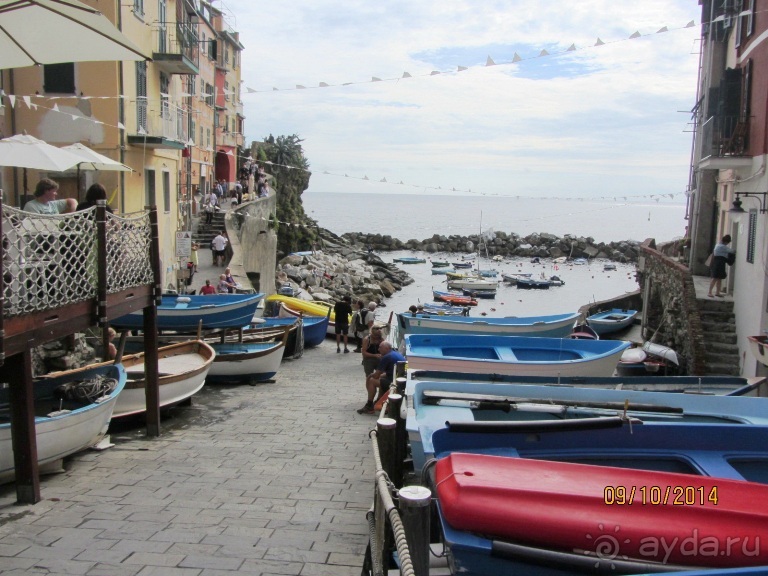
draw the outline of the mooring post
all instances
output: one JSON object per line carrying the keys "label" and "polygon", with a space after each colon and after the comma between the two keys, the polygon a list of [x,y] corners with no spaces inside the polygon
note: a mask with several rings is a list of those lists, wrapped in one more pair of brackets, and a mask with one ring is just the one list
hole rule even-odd
{"label": "mooring post", "polygon": [[415,576],[429,576],[430,549],[430,516],[431,490],[422,486],[414,485],[405,487],[399,490],[399,511],[404,528]]}
{"label": "mooring post", "polygon": [[405,377],[399,377],[395,380],[396,384],[396,388],[398,393],[404,396],[406,387],[407,382],[407,378]]}
{"label": "mooring post", "polygon": [[381,418],[377,420],[377,434],[378,446],[383,470],[385,471],[391,481],[394,475],[395,465],[394,457],[395,453],[394,449],[396,421],[390,418]]}
{"label": "mooring post", "polygon": [[396,422],[393,443],[393,461],[394,463],[393,474],[390,478],[393,483],[398,487],[402,486],[403,478],[403,464],[405,457],[406,444],[405,431],[405,423],[400,414],[403,397],[399,394],[390,394],[388,398],[387,409],[387,416]]}

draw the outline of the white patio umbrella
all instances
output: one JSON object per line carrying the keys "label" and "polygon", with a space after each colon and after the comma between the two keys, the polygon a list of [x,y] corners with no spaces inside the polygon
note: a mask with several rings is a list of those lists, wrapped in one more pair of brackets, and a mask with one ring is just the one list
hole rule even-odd
{"label": "white patio umbrella", "polygon": [[77,164],[77,169],[81,170],[98,171],[96,170],[129,172],[133,170],[126,165],[119,162],[97,152],[80,143],[75,143],[61,148],[82,158],[82,161]]}
{"label": "white patio umbrella", "polygon": [[123,35],[108,19],[95,9],[75,0],[0,0],[0,69],[4,69],[44,64],[89,61],[145,60],[148,56]]}
{"label": "white patio umbrella", "polygon": [[84,161],[82,157],[70,151],[49,144],[30,135],[20,134],[0,140],[0,166],[13,167],[62,172],[75,167],[79,163]]}

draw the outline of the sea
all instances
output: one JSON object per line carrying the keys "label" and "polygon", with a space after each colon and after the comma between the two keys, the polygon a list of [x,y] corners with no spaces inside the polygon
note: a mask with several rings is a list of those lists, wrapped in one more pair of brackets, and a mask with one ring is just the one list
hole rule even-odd
{"label": "sea", "polygon": [[[591,237],[595,242],[640,241],[654,237],[658,243],[681,238],[685,232],[685,206],[679,204],[651,203],[621,203],[610,201],[553,200],[492,196],[333,193],[312,191],[301,195],[305,212],[321,226],[339,235],[350,232],[380,233],[405,241],[410,239],[423,240],[436,234],[466,236],[492,230],[525,236],[535,232],[562,236]],[[504,272],[529,273],[536,277],[557,275],[565,285],[544,290],[524,290],[500,282],[496,299],[480,299],[471,312],[471,316],[527,316],[576,312],[582,305],[615,298],[638,289],[635,264],[617,263],[615,270],[604,270],[608,260],[594,259],[585,265],[557,264],[546,258],[535,264],[530,258],[510,258],[497,263],[480,254],[476,261],[477,268],[498,270],[498,281]],[[410,305],[433,300],[432,290],[447,290],[445,276],[432,274],[431,261],[461,261],[462,254],[441,253],[429,254],[416,251],[396,251],[377,254],[386,262],[406,255],[427,258],[426,264],[396,264],[413,278],[414,282],[386,300],[377,313],[379,319],[386,320],[390,312],[405,311]]]}

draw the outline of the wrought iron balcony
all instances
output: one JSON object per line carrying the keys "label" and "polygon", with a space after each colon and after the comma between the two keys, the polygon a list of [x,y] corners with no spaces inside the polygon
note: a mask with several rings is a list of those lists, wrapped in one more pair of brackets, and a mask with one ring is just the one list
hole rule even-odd
{"label": "wrought iron balcony", "polygon": [[151,102],[140,98],[132,104],[135,105],[136,123],[134,130],[128,135],[128,142],[133,145],[149,148],[184,149],[188,140],[188,111],[163,99]]}
{"label": "wrought iron balcony", "polygon": [[160,23],[155,32],[157,37],[156,50],[153,54],[153,61],[159,69],[169,74],[199,75],[199,68],[200,46],[196,28],[188,24],[170,22]]}
{"label": "wrought iron balcony", "polygon": [[746,155],[749,127],[748,121],[736,116],[727,116],[715,115],[706,120],[701,126],[701,144],[700,167],[704,168],[719,169],[735,168],[752,162]]}

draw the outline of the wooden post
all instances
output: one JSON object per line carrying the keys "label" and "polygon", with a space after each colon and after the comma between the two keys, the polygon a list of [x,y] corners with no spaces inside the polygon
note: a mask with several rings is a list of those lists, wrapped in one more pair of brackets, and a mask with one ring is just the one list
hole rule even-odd
{"label": "wooden post", "polygon": [[159,236],[156,206],[148,207],[151,227],[151,235],[150,256],[154,279],[154,286],[153,290],[154,304],[143,309],[144,355],[146,386],[145,391],[147,436],[152,437],[158,437],[161,431],[160,424],[159,384],[158,364],[157,305],[162,302],[162,293],[159,251]]}
{"label": "wooden post", "polygon": [[429,576],[430,546],[430,517],[431,491],[426,487],[416,485],[405,487],[399,490],[399,509],[411,558],[415,576]]}
{"label": "wooden post", "polygon": [[97,200],[96,211],[96,230],[97,236],[95,245],[97,252],[97,316],[96,320],[98,325],[101,329],[101,335],[103,354],[103,360],[108,362],[109,358],[108,352],[110,340],[109,336],[107,316],[107,247],[106,224],[106,200]]}
{"label": "wooden post", "polygon": [[35,342],[31,341],[24,352],[9,357],[0,369],[0,381],[8,384],[11,415],[11,429],[14,458],[17,499],[18,504],[34,504],[41,501],[35,423],[34,398],[31,351]]}

